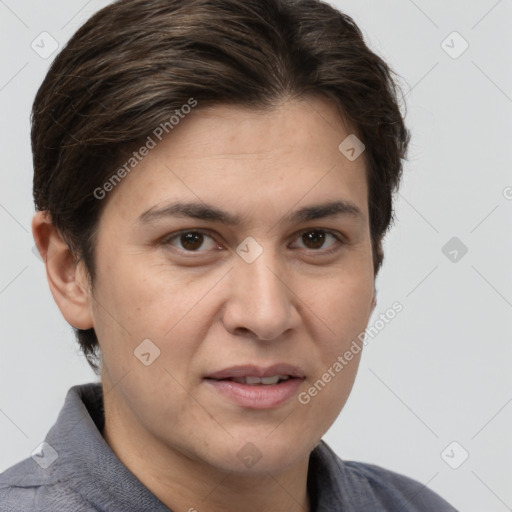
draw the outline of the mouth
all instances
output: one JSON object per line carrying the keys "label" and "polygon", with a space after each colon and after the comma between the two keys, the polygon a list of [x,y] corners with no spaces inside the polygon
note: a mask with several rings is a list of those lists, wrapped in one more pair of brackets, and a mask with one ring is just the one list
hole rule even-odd
{"label": "mouth", "polygon": [[267,385],[274,385],[288,380],[291,378],[296,378],[289,375],[274,375],[276,376],[264,377],[251,376],[241,377],[236,377],[221,379],[213,379],[211,380],[226,381],[231,381],[240,384],[248,385],[252,386]]}
{"label": "mouth", "polygon": [[300,368],[286,364],[279,364],[268,367],[263,367],[248,365],[228,368],[211,374],[205,377],[206,382],[219,394],[231,402],[243,407],[253,409],[266,409],[278,407],[286,402],[296,393],[298,388],[305,379],[305,374]]}
{"label": "mouth", "polygon": [[305,378],[305,373],[301,368],[285,363],[277,363],[270,366],[244,365],[234,366],[210,373],[206,378],[218,380],[225,380],[248,379],[252,382],[246,382],[244,383],[265,384],[274,384],[281,380],[285,380],[288,378]]}

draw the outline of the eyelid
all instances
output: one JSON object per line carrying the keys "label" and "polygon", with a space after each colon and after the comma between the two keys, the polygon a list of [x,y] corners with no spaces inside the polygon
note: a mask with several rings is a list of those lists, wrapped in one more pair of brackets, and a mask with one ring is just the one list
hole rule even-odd
{"label": "eyelid", "polygon": [[[295,240],[305,233],[317,231],[332,235],[336,239],[337,243],[331,249],[311,249],[305,248],[305,250],[320,254],[326,255],[339,250],[341,246],[347,245],[348,241],[345,235],[337,231],[326,228],[318,227],[304,228],[293,234],[293,240]],[[212,232],[206,229],[196,228],[189,228],[177,231],[163,237],[158,243],[162,245],[170,245],[170,242],[185,233],[199,233],[212,239],[216,244],[221,245],[216,239]],[[172,246],[176,250],[181,253],[186,253],[187,255],[196,254],[207,253],[211,251],[189,251]]]}
{"label": "eyelid", "polygon": [[[198,228],[191,228],[187,229],[183,229],[165,236],[159,240],[159,245],[171,245],[170,242],[179,237],[183,234],[188,233],[198,233],[207,236],[213,240],[217,245],[221,245],[219,243],[210,231]],[[192,254],[197,254],[206,253],[210,251],[189,251],[172,246],[176,250],[181,253]]]}
{"label": "eyelid", "polygon": [[328,255],[337,251],[343,246],[348,244],[347,238],[341,233],[337,231],[326,228],[316,227],[314,228],[308,228],[300,230],[297,235],[297,238],[303,234],[309,232],[319,231],[331,235],[335,238],[337,243],[333,244],[335,245],[329,249],[311,249],[305,248],[306,251],[310,251],[314,253],[318,253],[320,255]]}

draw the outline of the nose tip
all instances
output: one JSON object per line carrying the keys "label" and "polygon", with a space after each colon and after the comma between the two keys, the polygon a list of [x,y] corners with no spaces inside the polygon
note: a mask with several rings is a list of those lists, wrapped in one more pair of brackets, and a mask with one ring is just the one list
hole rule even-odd
{"label": "nose tip", "polygon": [[254,338],[258,341],[270,341],[275,338],[273,337],[275,336],[267,335],[262,335],[260,331],[256,332],[255,331],[245,327],[239,327],[235,329],[239,334],[248,335],[253,335]]}

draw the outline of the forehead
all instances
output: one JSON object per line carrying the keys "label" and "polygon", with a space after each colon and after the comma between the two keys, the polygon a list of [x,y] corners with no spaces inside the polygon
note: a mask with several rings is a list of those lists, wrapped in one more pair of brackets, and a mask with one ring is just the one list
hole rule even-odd
{"label": "forehead", "polygon": [[170,133],[155,145],[130,173],[126,175],[110,194],[105,210],[115,210],[134,221],[150,209],[175,201],[191,201],[214,205],[235,212],[240,217],[247,218],[258,207],[258,216],[262,219],[262,208],[269,217],[272,213],[281,215],[295,205],[319,204],[319,200],[352,202],[361,210],[363,217],[367,215],[366,200],[367,196],[364,154],[352,161],[340,149],[340,144],[353,134],[333,104],[321,98],[310,98],[302,101],[288,101],[269,111],[258,111],[234,105],[216,105],[203,109],[199,108],[181,120]]}

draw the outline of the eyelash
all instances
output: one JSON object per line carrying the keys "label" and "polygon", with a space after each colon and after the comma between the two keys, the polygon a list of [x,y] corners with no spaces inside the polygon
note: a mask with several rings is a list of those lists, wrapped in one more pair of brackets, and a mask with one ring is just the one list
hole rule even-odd
{"label": "eyelash", "polygon": [[[327,250],[317,249],[305,249],[309,251],[320,253],[323,255],[329,255],[339,250],[342,246],[347,244],[347,242],[343,236],[337,232],[326,229],[318,228],[312,228],[300,231],[297,238],[306,233],[319,232],[326,234],[331,235],[335,238],[336,242],[333,247]],[[215,240],[215,239],[210,232],[200,229],[190,229],[186,230],[182,230],[165,237],[159,243],[166,246],[171,245],[171,242],[184,234],[191,233],[198,233],[209,237]],[[206,253],[209,251],[199,251],[201,250],[193,251],[172,247],[181,253],[184,253],[188,255]]]}

